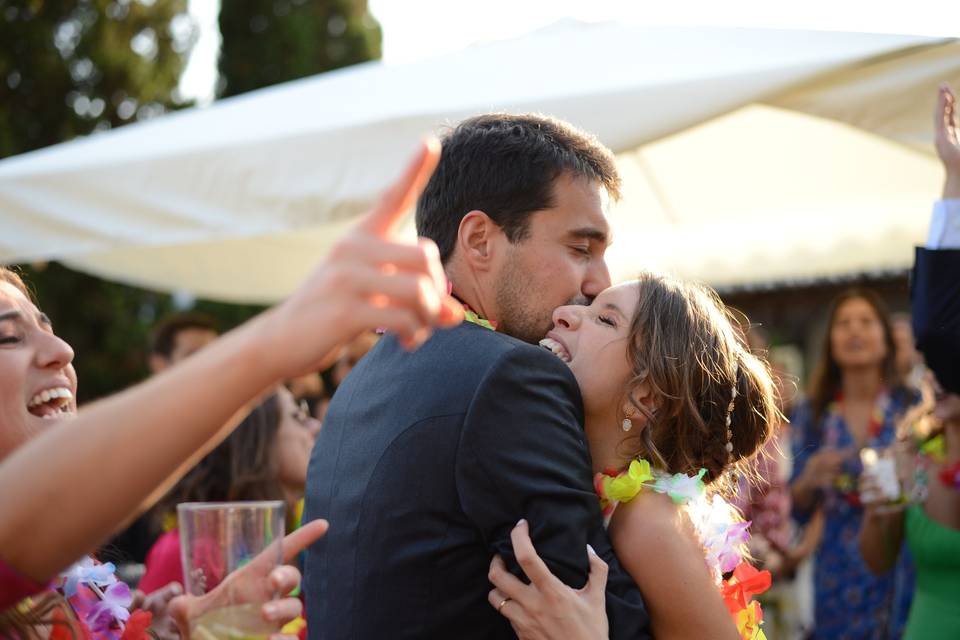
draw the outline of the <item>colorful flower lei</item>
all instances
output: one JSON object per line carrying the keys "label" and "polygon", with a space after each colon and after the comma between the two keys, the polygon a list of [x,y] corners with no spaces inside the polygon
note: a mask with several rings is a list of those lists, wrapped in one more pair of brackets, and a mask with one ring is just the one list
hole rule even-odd
{"label": "colorful flower lei", "polygon": [[75,616],[72,621],[63,611],[58,610],[54,613],[57,622],[50,636],[54,640],[71,638],[117,640],[145,640],[149,638],[148,629],[152,621],[152,613],[138,609],[130,611],[133,595],[128,585],[117,580],[114,574],[115,568],[112,563],[97,564],[91,557],[84,557],[58,576],[51,586],[61,593]]}
{"label": "colorful flower lei", "polygon": [[[718,495],[708,498],[703,480],[706,470],[702,469],[695,475],[675,474],[671,475],[652,469],[650,463],[642,458],[631,461],[627,469],[596,474],[594,483],[605,519],[609,521],[618,503],[630,501],[645,489],[670,496],[674,503],[685,507],[704,549],[706,562],[712,573],[727,607],[743,640],[767,640],[762,630],[762,611],[758,602],[751,599],[770,588],[771,578],[769,571],[758,571],[743,558],[743,548],[747,541],[750,522],[739,521],[735,508]],[[726,579],[722,578],[726,574],[732,574]]]}

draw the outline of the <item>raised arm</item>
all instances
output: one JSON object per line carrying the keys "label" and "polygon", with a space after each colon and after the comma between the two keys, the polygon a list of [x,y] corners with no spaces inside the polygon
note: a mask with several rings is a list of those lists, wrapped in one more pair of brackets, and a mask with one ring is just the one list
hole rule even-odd
{"label": "raised arm", "polygon": [[935,136],[935,146],[945,170],[945,179],[942,195],[943,199],[960,199],[960,139],[958,139],[958,128],[956,118],[956,98],[948,85],[943,85],[939,88],[936,109],[934,114]]}
{"label": "raised arm", "polygon": [[435,245],[406,245],[391,241],[392,233],[430,176],[439,156],[439,144],[432,140],[423,146],[400,180],[388,191],[379,205],[352,230],[288,300],[233,331],[186,361],[135,387],[84,408],[70,424],[51,429],[15,451],[0,466],[0,557],[26,577],[44,582],[94,548],[155,497],[162,494],[186,470],[223,439],[236,424],[231,417],[252,398],[284,379],[312,369],[330,350],[364,330],[381,327],[397,332],[410,348],[426,339],[432,326],[458,323],[463,311],[446,295],[446,284]]}

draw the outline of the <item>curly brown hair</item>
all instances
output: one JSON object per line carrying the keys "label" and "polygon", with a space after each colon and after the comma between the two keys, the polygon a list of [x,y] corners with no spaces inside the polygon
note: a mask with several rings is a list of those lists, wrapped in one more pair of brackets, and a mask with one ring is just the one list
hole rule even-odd
{"label": "curly brown hair", "polygon": [[[627,383],[626,396],[634,407],[647,418],[647,427],[627,442],[636,449],[631,454],[650,457],[653,464],[668,472],[690,474],[706,468],[705,482],[712,483],[733,465],[746,472],[746,460],[761,448],[782,418],[776,403],[776,388],[767,362],[751,353],[742,336],[735,328],[732,315],[713,290],[705,286],[647,273],[638,278],[639,301],[631,323],[628,356],[632,364],[633,378]],[[633,400],[633,391],[645,382],[659,400],[656,410],[651,410]],[[731,419],[733,454],[727,452],[726,416],[734,385],[737,392]]]}

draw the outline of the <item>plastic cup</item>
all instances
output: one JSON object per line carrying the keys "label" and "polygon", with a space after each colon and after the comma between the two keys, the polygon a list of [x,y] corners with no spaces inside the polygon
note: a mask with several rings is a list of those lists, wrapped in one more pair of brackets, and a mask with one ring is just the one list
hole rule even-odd
{"label": "plastic cup", "polygon": [[178,505],[178,523],[186,594],[204,597],[200,615],[191,621],[191,638],[203,640],[260,640],[277,631],[276,626],[263,620],[260,614],[263,603],[277,596],[263,590],[265,576],[282,561],[282,542],[285,532],[285,511],[283,501],[263,501],[258,502],[202,503],[186,503]]}

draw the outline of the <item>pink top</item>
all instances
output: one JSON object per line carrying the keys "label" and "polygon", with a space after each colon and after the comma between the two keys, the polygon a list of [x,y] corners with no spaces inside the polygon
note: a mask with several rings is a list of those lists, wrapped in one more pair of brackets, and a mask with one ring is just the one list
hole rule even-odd
{"label": "pink top", "polygon": [[41,592],[47,589],[48,585],[39,583],[25,577],[0,559],[0,613],[13,606],[23,599]]}
{"label": "pink top", "polygon": [[161,588],[172,582],[178,582],[182,585],[184,581],[180,550],[180,545],[178,529],[174,529],[160,536],[151,548],[146,557],[146,571],[138,586],[139,589],[148,594]]}

